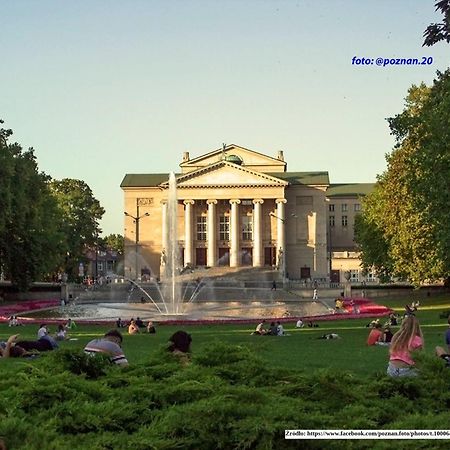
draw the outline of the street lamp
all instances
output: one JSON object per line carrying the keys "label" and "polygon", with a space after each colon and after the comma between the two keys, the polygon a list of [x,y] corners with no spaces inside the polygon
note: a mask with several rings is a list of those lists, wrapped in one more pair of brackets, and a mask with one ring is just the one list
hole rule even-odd
{"label": "street lamp", "polygon": [[147,211],[145,214],[134,216],[130,214],[125,211],[124,214],[126,216],[132,218],[134,223],[135,223],[135,279],[137,282],[138,278],[138,260],[139,240],[139,223],[141,218],[148,216],[150,216],[150,215]]}

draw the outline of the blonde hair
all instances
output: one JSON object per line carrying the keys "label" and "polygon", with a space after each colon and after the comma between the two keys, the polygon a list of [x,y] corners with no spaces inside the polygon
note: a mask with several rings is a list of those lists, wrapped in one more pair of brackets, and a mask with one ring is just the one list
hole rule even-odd
{"label": "blonde hair", "polygon": [[409,316],[404,318],[401,325],[400,330],[393,336],[390,349],[390,354],[395,353],[401,351],[408,351],[410,346],[411,342],[415,336],[419,336],[423,341],[423,335],[420,326],[419,322],[415,316]]}

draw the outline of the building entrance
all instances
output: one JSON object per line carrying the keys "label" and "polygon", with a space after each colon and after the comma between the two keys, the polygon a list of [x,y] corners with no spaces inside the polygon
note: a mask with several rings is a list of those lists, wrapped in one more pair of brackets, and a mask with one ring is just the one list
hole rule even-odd
{"label": "building entrance", "polygon": [[219,266],[229,266],[230,260],[230,249],[228,248],[219,248],[219,260],[218,262]]}
{"label": "building entrance", "polygon": [[206,266],[207,260],[207,249],[205,248],[196,248],[196,266]]}

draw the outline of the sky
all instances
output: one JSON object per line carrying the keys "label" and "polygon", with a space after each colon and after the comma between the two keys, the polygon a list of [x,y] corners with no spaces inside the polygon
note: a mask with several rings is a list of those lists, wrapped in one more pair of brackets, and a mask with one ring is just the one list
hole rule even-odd
{"label": "sky", "polygon": [[[34,147],[40,170],[55,179],[72,178],[84,180],[106,211],[101,223],[104,235],[124,232],[123,195],[120,184],[126,173],[165,173],[178,170],[183,151],[189,151],[192,158],[232,143],[272,156],[282,149],[290,171],[328,171],[331,183],[372,182],[386,169],[385,155],[391,151],[394,144],[386,119],[401,112],[410,85],[432,82],[437,71],[449,67],[450,45],[441,42],[430,48],[422,47],[424,30],[431,22],[440,22],[442,17],[434,11],[434,0],[291,0],[280,1],[248,0],[142,0],[12,1],[0,0],[2,23],[0,30],[0,116],[14,133],[13,139],[25,148]],[[354,58],[426,58],[426,65],[399,65],[385,66],[351,64]]]}

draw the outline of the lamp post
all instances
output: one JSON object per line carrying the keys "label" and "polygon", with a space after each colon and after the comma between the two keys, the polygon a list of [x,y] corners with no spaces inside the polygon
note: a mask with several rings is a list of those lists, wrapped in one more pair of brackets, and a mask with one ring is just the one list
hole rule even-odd
{"label": "lamp post", "polygon": [[134,223],[135,223],[135,279],[137,282],[138,278],[138,261],[139,239],[139,223],[141,218],[148,216],[150,216],[150,215],[147,211],[145,214],[139,215],[139,209],[137,209],[137,214],[138,215],[134,216],[130,214],[125,211],[124,214],[126,216],[132,218]]}
{"label": "lamp post", "polygon": [[[284,255],[285,248],[280,246],[277,255],[277,259],[278,269],[281,274],[282,280],[284,285],[286,281],[286,276],[285,257],[285,253]],[[281,223],[283,227],[285,223],[285,219],[279,216],[272,212],[270,212],[269,215],[275,218],[281,222]],[[277,246],[280,245],[280,242],[277,242]]]}

